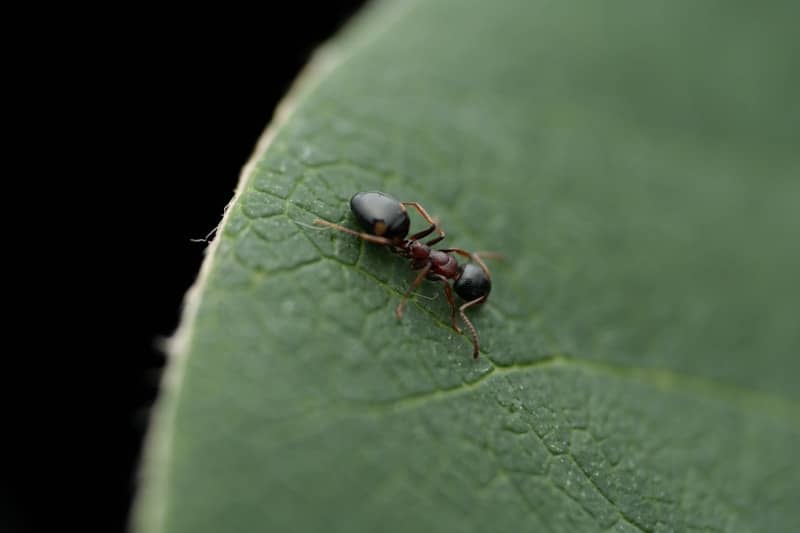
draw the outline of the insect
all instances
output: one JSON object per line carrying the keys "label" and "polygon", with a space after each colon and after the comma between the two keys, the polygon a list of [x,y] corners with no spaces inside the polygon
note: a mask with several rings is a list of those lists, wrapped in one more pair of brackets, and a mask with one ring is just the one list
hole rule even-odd
{"label": "insect", "polygon": [[[357,192],[350,200],[350,208],[356,219],[365,232],[359,232],[322,219],[315,219],[314,224],[328,227],[354,235],[366,241],[387,246],[395,253],[408,259],[411,269],[419,272],[394,311],[400,320],[405,301],[424,279],[443,282],[444,291],[451,308],[451,325],[458,334],[462,331],[456,322],[457,311],[470,331],[473,345],[473,357],[477,359],[479,352],[478,332],[465,313],[467,309],[485,302],[491,290],[491,274],[481,257],[500,258],[499,254],[487,252],[474,253],[458,248],[435,249],[431,247],[444,239],[446,234],[418,202],[401,202],[382,192]],[[425,229],[409,236],[410,222],[407,206],[415,209],[430,225]],[[471,261],[460,266],[453,253],[467,258]],[[455,305],[453,291],[466,302],[459,307]],[[421,241],[434,233],[438,234],[426,242]],[[449,280],[454,280],[451,288]]]}

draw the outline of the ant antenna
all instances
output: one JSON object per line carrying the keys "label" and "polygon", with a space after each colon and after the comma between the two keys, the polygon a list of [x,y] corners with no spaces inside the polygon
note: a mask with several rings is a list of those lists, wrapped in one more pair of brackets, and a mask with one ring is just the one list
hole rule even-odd
{"label": "ant antenna", "polygon": [[326,231],[330,229],[329,227],[309,224],[296,220],[292,220],[293,223],[297,225],[302,226],[308,229],[318,231]]}

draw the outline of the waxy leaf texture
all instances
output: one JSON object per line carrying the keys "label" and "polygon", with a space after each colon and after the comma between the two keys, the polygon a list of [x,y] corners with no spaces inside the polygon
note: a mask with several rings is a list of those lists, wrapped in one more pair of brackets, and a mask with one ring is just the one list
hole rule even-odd
{"label": "waxy leaf texture", "polygon": [[[798,276],[800,269],[800,170],[796,3],[721,2],[397,0],[373,3],[317,54],[283,104],[249,164],[215,237],[177,333],[148,445],[133,522],[139,533],[451,531],[799,531],[800,347]],[[424,205],[448,231],[446,245],[503,252],[506,262],[492,262],[493,290],[488,304],[472,315],[481,337],[482,355],[473,363],[469,337],[452,332],[442,287],[426,282],[399,322],[392,311],[415,274],[389,250],[311,225],[319,217],[355,228],[347,199],[362,190],[378,190]],[[424,223],[412,213],[414,229]]]}

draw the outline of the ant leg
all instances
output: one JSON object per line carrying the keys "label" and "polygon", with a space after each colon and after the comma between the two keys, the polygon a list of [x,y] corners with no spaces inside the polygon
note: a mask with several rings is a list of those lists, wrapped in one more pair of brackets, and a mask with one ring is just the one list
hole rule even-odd
{"label": "ant leg", "polygon": [[398,319],[402,319],[402,310],[404,303],[410,295],[422,281],[431,269],[431,265],[429,262],[419,273],[401,299],[401,300],[396,309],[396,314]]}
{"label": "ant leg", "polygon": [[462,318],[470,330],[473,344],[473,358],[477,360],[479,353],[479,344],[477,331],[473,324],[466,316],[465,312],[469,307],[485,302],[488,296],[483,296],[464,304],[459,308],[459,312]]}
{"label": "ant leg", "polygon": [[364,240],[378,244],[394,246],[396,244],[389,239],[361,232],[358,232],[340,225],[320,219],[314,219],[313,224],[325,226],[350,234],[354,235]]}
{"label": "ant leg", "polygon": [[437,229],[437,225],[433,225],[428,228],[412,235],[406,238],[410,241],[418,240],[427,236],[435,230]]}
{"label": "ant leg", "polygon": [[479,265],[489,279],[491,279],[491,275],[489,270],[485,263],[482,261],[481,257],[497,256],[502,257],[498,254],[491,252],[486,252],[472,253],[462,249],[454,248],[442,249],[441,251],[448,253],[456,253],[472,260]]}
{"label": "ant leg", "polygon": [[462,333],[461,329],[456,323],[456,306],[453,295],[451,287],[445,278],[444,283],[444,291],[446,295],[448,301],[451,307],[451,323],[454,330],[458,333]]}
{"label": "ant leg", "polygon": [[438,274],[435,274],[435,280],[443,282],[444,286],[443,288],[449,304],[451,308],[451,323],[454,330],[458,333],[462,333],[461,328],[457,325],[456,320],[456,313],[457,309],[454,298],[451,286],[450,286],[448,278]]}
{"label": "ant leg", "polygon": [[479,257],[497,260],[504,261],[506,260],[506,256],[500,253],[496,252],[480,251],[481,252],[476,252],[472,255]]}
{"label": "ant leg", "polygon": [[438,222],[432,218],[420,204],[416,202],[400,202],[404,205],[414,207],[419,213],[431,226],[427,229],[409,238],[409,240],[416,240],[424,237],[437,230],[440,236],[426,243],[429,246],[435,244],[445,238],[445,232],[438,226]]}
{"label": "ant leg", "polygon": [[498,260],[505,261],[505,256],[501,254],[496,252],[492,252],[480,251],[471,254],[471,258],[476,261],[486,274],[489,279],[491,279],[490,271],[486,265],[483,261],[482,258],[494,259]]}
{"label": "ant leg", "polygon": [[428,246],[432,246],[436,244],[445,238],[444,234],[439,236],[425,243]]}

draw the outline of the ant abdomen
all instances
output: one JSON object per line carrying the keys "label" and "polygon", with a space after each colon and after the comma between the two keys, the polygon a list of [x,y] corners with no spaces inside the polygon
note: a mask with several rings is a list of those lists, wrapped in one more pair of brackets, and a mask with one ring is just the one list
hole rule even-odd
{"label": "ant abdomen", "polygon": [[404,239],[408,233],[410,226],[410,219],[404,205],[394,198],[382,192],[372,191],[356,193],[350,200],[350,208],[359,224],[364,230],[373,235],[384,237],[390,239]]}

